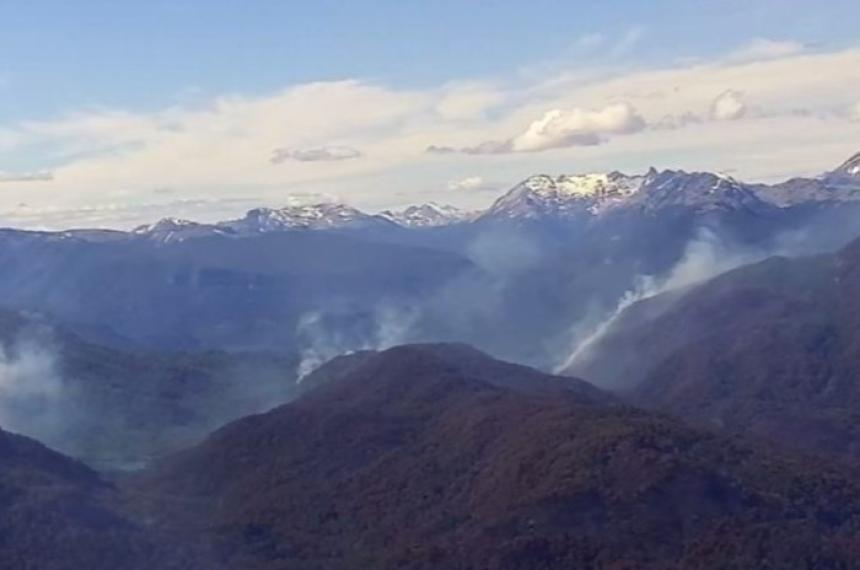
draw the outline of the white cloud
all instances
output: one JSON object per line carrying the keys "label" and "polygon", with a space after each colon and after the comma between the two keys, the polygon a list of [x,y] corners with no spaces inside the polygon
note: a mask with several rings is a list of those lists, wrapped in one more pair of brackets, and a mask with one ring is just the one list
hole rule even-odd
{"label": "white cloud", "polygon": [[531,123],[524,132],[511,140],[511,151],[516,152],[530,152],[570,146],[587,146],[600,144],[609,135],[630,134],[643,130],[647,124],[632,105],[623,102],[611,104],[601,109],[590,110],[577,108],[569,110],[555,109],[547,112],[539,119]]}
{"label": "white cloud", "polygon": [[472,155],[483,155],[534,152],[576,146],[594,146],[605,142],[610,135],[633,134],[646,128],[646,122],[631,104],[622,102],[608,105],[600,109],[555,109],[545,112],[542,117],[531,122],[524,132],[511,138],[502,140],[489,140],[476,145],[459,147],[431,145],[425,150],[430,153],[439,154],[462,153]]}
{"label": "white cloud", "polygon": [[273,164],[279,164],[291,160],[302,162],[325,162],[346,160],[360,158],[363,154],[358,150],[349,146],[330,145],[316,148],[306,149],[287,149],[283,148],[275,149],[270,160]]}
{"label": "white cloud", "polygon": [[725,91],[718,96],[714,100],[711,106],[710,115],[712,119],[720,121],[736,120],[741,118],[747,113],[747,107],[744,101],[744,94],[740,92],[731,89]]}
{"label": "white cloud", "polygon": [[856,121],[860,121],[860,101],[856,102],[849,110],[849,116],[852,120]]}
{"label": "white cloud", "polygon": [[53,173],[48,171],[39,171],[37,172],[14,173],[0,172],[0,183],[10,183],[37,182],[50,181],[54,179]]}
{"label": "white cloud", "polygon": [[449,190],[456,191],[466,191],[480,189],[486,186],[484,179],[479,176],[472,176],[461,179],[450,181],[447,186]]}
{"label": "white cloud", "polygon": [[735,51],[729,54],[726,61],[737,63],[757,61],[787,57],[802,53],[806,48],[803,43],[787,40],[775,40],[764,38],[755,38],[747,44]]}

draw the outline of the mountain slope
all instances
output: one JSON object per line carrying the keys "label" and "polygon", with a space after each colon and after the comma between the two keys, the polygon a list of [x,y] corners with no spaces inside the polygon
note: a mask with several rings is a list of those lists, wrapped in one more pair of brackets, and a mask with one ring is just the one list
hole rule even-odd
{"label": "mountain slope", "polygon": [[855,297],[860,283],[860,242],[855,242],[837,254],[795,259],[775,258],[727,273],[695,288],[650,299],[628,309],[584,360],[569,371],[573,374],[586,375],[597,383],[629,391],[636,402],[721,428],[754,435],[811,452],[822,453],[854,461],[860,459],[860,415],[860,326],[860,304]]}
{"label": "mountain slope", "polygon": [[[478,569],[635,568],[640,570],[767,567],[806,568],[813,559],[819,568],[848,568],[860,547],[856,532],[860,521],[860,489],[845,472],[739,444],[687,428],[673,421],[616,405],[613,399],[583,384],[504,364],[460,346],[405,346],[338,361],[314,389],[295,403],[227,425],[198,447],[177,455],[128,484],[131,491],[149,498],[138,506],[169,532],[212,543],[227,566],[249,569],[442,568]],[[170,498],[186,497],[181,505]]]}
{"label": "mountain slope", "polygon": [[[177,241],[166,246],[146,240],[95,242],[77,239],[51,239],[18,232],[0,238],[0,263],[6,269],[0,276],[0,295],[6,308],[44,312],[76,328],[109,331],[143,345],[156,348],[197,348],[262,349],[294,347],[297,326],[305,314],[325,309],[362,313],[385,301],[392,303],[411,302],[470,268],[469,262],[455,253],[437,251],[424,247],[377,242],[367,233],[313,232],[275,232],[239,239],[223,236]],[[98,337],[99,342],[109,340],[106,335]]]}
{"label": "mountain slope", "polygon": [[0,563],[0,567],[47,570],[79,570],[83,568],[98,570],[165,568],[177,570],[206,567],[196,565],[197,558],[178,548],[166,537],[140,526],[124,515],[118,506],[116,492],[95,473],[83,465],[54,452],[32,440],[0,430]]}
{"label": "mountain slope", "polygon": [[859,152],[850,158],[834,172],[840,175],[855,177],[855,178],[860,177],[860,152]]}
{"label": "mountain slope", "polygon": [[850,203],[860,200],[860,152],[850,158],[834,170],[815,178],[794,178],[784,182],[772,185],[755,185],[755,192],[764,199],[781,206],[788,206],[815,203]]}

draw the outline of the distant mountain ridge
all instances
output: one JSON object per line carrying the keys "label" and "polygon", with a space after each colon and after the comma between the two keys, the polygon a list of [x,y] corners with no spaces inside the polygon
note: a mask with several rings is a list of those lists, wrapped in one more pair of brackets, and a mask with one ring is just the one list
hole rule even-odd
{"label": "distant mountain ridge", "polygon": [[209,237],[217,235],[243,237],[267,233],[298,230],[345,229],[362,229],[392,226],[395,222],[386,216],[367,214],[344,204],[330,203],[291,205],[281,208],[256,208],[248,211],[243,218],[208,224],[174,218],[165,218],[153,224],[139,226],[133,230],[132,234],[145,237],[161,243],[170,243],[200,237]]}
{"label": "distant mountain ridge", "polygon": [[521,183],[499,199],[481,215],[481,219],[539,219],[545,217],[597,217],[621,210],[651,213],[670,208],[687,208],[695,211],[764,209],[768,205],[752,188],[732,178],[716,174],[666,170],[661,172],[651,169],[645,176],[629,176],[618,172],[555,177],[544,175],[534,176]]}
{"label": "distant mountain ridge", "polygon": [[438,227],[468,221],[473,218],[475,214],[450,205],[442,205],[432,202],[419,205],[412,205],[400,210],[386,210],[380,213],[381,216],[403,227]]}
{"label": "distant mountain ridge", "polygon": [[817,181],[813,192],[798,186],[796,195],[784,193],[779,204],[762,189],[720,174],[651,169],[641,177],[618,173],[560,177],[536,176],[515,187],[486,211],[473,217],[433,204],[375,216],[344,205],[289,203],[284,209],[258,208],[232,221],[206,224],[170,218],[132,232],[81,229],[58,232],[0,231],[0,293],[7,308],[43,312],[70,326],[86,328],[95,342],[111,344],[116,336],[153,348],[304,351],[329,354],[408,341],[446,340],[465,342],[511,360],[551,369],[569,344],[572,324],[615,307],[641,276],[666,276],[706,232],[710,249],[805,254],[836,249],[860,234],[860,193],[851,181],[834,185],[827,180],[845,180],[855,166],[853,158]]}
{"label": "distant mountain ridge", "polygon": [[616,213],[635,212],[649,215],[668,209],[684,209],[702,214],[718,211],[764,211],[808,204],[860,202],[860,152],[835,169],[814,178],[796,178],[772,185],[743,182],[723,174],[650,169],[643,175],[629,175],[619,172],[560,175],[538,174],[527,178],[502,195],[487,210],[471,212],[432,202],[371,214],[343,203],[331,202],[291,204],[281,208],[260,207],[250,210],[241,218],[212,223],[203,223],[170,217],[140,226],[129,232],[105,230],[69,230],[61,232],[38,232],[42,234],[58,234],[64,238],[102,241],[106,239],[141,238],[167,244],[201,237],[222,236],[243,237],[275,232],[307,230],[384,230],[435,228],[458,224],[549,219],[596,219]]}

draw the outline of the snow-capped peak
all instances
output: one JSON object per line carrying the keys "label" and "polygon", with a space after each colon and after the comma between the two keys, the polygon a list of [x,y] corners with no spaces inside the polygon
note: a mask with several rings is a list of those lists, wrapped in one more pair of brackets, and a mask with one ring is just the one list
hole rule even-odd
{"label": "snow-capped peak", "polygon": [[857,153],[849,159],[833,172],[834,174],[856,178],[860,178],[860,153]]}
{"label": "snow-capped peak", "polygon": [[380,216],[405,227],[436,227],[448,225],[464,221],[470,218],[472,214],[450,205],[442,205],[431,202],[419,205],[413,205],[397,211],[388,210],[381,212]]}
{"label": "snow-capped peak", "polygon": [[134,234],[162,244],[180,242],[194,238],[232,233],[227,229],[210,224],[205,224],[172,217],[168,217],[151,224],[140,226],[131,231]]}
{"label": "snow-capped peak", "polygon": [[529,177],[496,201],[482,217],[529,218],[537,218],[546,215],[576,215],[588,213],[594,214],[603,209],[608,208],[636,194],[646,181],[647,176],[628,176],[619,172],[552,176],[544,174]]}
{"label": "snow-capped peak", "polygon": [[523,187],[537,194],[564,194],[572,196],[593,197],[626,196],[635,193],[641,186],[644,177],[638,176],[630,177],[617,172],[609,173],[593,173],[577,175],[561,175],[554,178],[547,175],[532,176],[522,183]]}
{"label": "snow-capped peak", "polygon": [[258,208],[248,211],[244,218],[220,223],[220,227],[228,227],[239,233],[262,233],[295,229],[328,229],[354,227],[363,227],[384,221],[379,216],[372,216],[352,207],[339,203],[294,204],[279,209],[269,208]]}
{"label": "snow-capped peak", "polygon": [[166,217],[154,223],[139,226],[132,231],[136,234],[148,234],[156,232],[169,231],[177,231],[191,227],[197,227],[202,224],[188,220],[172,217]]}

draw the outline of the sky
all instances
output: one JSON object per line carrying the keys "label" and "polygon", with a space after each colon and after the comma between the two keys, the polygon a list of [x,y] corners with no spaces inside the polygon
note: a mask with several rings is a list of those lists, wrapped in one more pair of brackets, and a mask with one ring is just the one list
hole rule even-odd
{"label": "sky", "polygon": [[32,228],[103,227],[128,228],[169,215],[207,221],[236,217],[254,206],[278,207],[301,201],[340,200],[372,212],[431,200],[471,209],[484,207],[519,180],[536,173],[639,172],[651,167],[718,171],[749,181],[772,181],[830,170],[860,149],[860,3],[838,0],[651,0],[647,1],[455,0],[416,1],[160,0],[125,2],[98,0],[0,0],[0,225]]}

